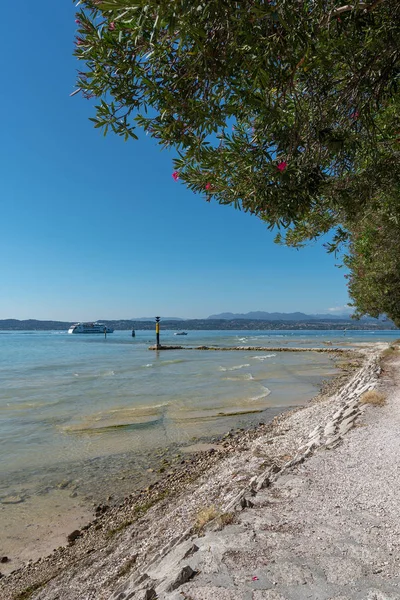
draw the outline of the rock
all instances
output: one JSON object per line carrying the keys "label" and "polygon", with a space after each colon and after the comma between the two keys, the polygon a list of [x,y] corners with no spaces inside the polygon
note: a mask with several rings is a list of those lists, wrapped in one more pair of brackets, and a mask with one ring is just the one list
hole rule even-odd
{"label": "rock", "polygon": [[346,426],[353,423],[357,415],[354,415],[354,416],[343,419],[340,425],[341,426]]}
{"label": "rock", "polygon": [[21,503],[25,500],[20,496],[16,495],[17,496],[7,496],[1,499],[1,503],[4,504],[16,504]]}
{"label": "rock", "polygon": [[322,427],[319,425],[315,427],[309,435],[309,438],[315,437],[317,435],[322,431]]}
{"label": "rock", "polygon": [[[310,447],[313,444],[318,446],[319,445],[320,445],[321,440],[321,436],[322,435],[318,434],[309,439],[308,443],[305,445]],[[292,457],[288,455],[287,461],[288,459],[289,461]]]}
{"label": "rock", "polygon": [[346,409],[358,409],[359,407],[359,403],[358,399],[351,401],[346,404]]}
{"label": "rock", "polygon": [[196,571],[194,571],[188,564],[180,570],[178,574],[170,584],[167,588],[167,593],[175,590],[182,585],[188,581],[196,575]]}
{"label": "rock", "polygon": [[342,407],[341,409],[340,409],[334,413],[332,417],[332,421],[336,421],[341,418],[343,411]]}
{"label": "rock", "polygon": [[97,518],[99,516],[102,514],[103,514],[109,510],[109,506],[107,505],[99,505],[95,508],[95,513]]}
{"label": "rock", "polygon": [[326,444],[325,444],[328,449],[332,449],[339,445],[342,439],[340,434],[335,436],[331,437],[326,440]]}
{"label": "rock", "polygon": [[250,489],[255,489],[256,485],[257,485],[258,479],[257,474],[250,479],[249,484]]}
{"label": "rock", "polygon": [[196,544],[193,544],[185,554],[184,553],[183,560],[191,556],[200,549],[199,548]]}
{"label": "rock", "polygon": [[156,592],[154,588],[150,588],[145,590],[141,590],[135,597],[139,600],[156,600],[157,596]]}
{"label": "rock", "polygon": [[82,536],[82,534],[80,530],[74,530],[74,531],[70,533],[67,537],[68,542],[71,544],[75,542],[76,540],[77,539]]}
{"label": "rock", "polygon": [[57,485],[58,488],[60,489],[64,489],[70,485],[71,481],[69,480],[64,480],[58,484]]}
{"label": "rock", "polygon": [[336,428],[335,423],[332,421],[330,421],[325,427],[324,431],[324,435],[327,437],[330,437],[334,435]]}
{"label": "rock", "polygon": [[320,444],[319,445],[320,440],[316,441],[318,440],[313,439],[303,448],[305,448],[305,452],[310,452],[314,449],[318,447]]}
{"label": "rock", "polygon": [[0,563],[7,563],[11,560],[6,556],[4,556],[0,558]]}
{"label": "rock", "polygon": [[251,508],[254,507],[254,503],[244,497],[240,501],[240,505],[243,509],[247,508]]}
{"label": "rock", "polygon": [[281,468],[279,465],[275,464],[273,464],[270,469],[270,471],[272,474],[276,474],[276,473],[280,472]]}
{"label": "rock", "polygon": [[259,491],[264,488],[269,487],[271,483],[270,478],[267,476],[263,476],[258,482],[256,485],[255,490],[255,491]]}
{"label": "rock", "polygon": [[343,419],[345,419],[352,416],[353,415],[358,412],[356,408],[354,408],[350,407],[345,410],[343,414]]}
{"label": "rock", "polygon": [[345,423],[345,422],[340,425],[339,429],[339,433],[341,436],[347,433],[354,425],[354,421],[352,421]]}

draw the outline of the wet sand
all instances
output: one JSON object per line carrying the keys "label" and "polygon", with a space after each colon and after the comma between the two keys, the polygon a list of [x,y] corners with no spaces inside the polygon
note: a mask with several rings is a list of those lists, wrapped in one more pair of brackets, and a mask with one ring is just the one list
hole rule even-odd
{"label": "wet sand", "polygon": [[[93,512],[90,506],[80,499],[70,497],[70,492],[61,489],[54,491],[50,496],[43,496],[25,500],[22,508],[20,504],[8,504],[0,505],[0,515],[3,524],[1,533],[0,548],[0,556],[7,556],[10,561],[1,565],[1,573],[6,574],[20,567],[29,560],[36,561],[41,557],[49,554],[57,548],[65,544],[67,536],[70,532],[83,526],[93,518]],[[7,555],[2,547],[6,548]],[[6,514],[6,519],[1,513]],[[49,514],[53,516],[49,519]]]}

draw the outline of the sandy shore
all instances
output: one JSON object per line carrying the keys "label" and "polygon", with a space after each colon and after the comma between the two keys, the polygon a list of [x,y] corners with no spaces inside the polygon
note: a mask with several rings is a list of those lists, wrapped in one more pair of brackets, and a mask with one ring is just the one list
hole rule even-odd
{"label": "sandy shore", "polygon": [[[366,363],[348,382],[330,395],[322,395],[308,406],[277,417],[273,423],[222,441],[222,446],[204,451],[182,469],[115,508],[99,507],[96,519],[76,533],[67,547],[61,547],[50,556],[0,579],[0,599],[81,600],[147,598],[227,599],[344,598],[396,598],[400,596],[368,596],[370,589],[387,590],[381,582],[382,551],[378,562],[367,539],[358,538],[360,556],[354,557],[356,543],[351,546],[347,523],[353,492],[363,488],[366,478],[361,459],[357,464],[360,472],[347,470],[357,450],[371,459],[379,454],[362,446],[377,441],[363,439],[378,428],[377,415],[381,421],[380,444],[385,449],[382,432],[387,430],[386,418],[390,421],[391,407],[361,409],[359,403],[362,393],[379,385],[395,389],[393,377],[381,383],[378,355],[386,345],[378,344],[366,351]],[[337,547],[341,531],[347,540],[342,554]],[[377,468],[370,466],[369,481],[371,485],[376,481]],[[399,450],[391,447],[390,452],[379,451],[383,461]],[[362,518],[369,509],[364,507],[356,518]],[[392,551],[400,539],[391,537]],[[384,498],[392,499],[389,484]],[[375,511],[380,514],[379,503],[375,497]],[[363,588],[360,582],[362,578],[369,582]]]}

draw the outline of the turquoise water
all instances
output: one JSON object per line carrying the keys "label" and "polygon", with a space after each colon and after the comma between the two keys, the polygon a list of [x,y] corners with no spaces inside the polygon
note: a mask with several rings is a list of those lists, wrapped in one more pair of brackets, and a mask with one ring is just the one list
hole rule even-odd
{"label": "turquoise water", "polygon": [[[295,405],[307,400],[314,392],[321,380],[333,372],[330,356],[315,354],[293,354],[175,351],[156,353],[147,349],[154,340],[153,332],[138,332],[135,339],[127,332],[116,332],[107,336],[75,336],[62,332],[1,332],[0,337],[0,474],[4,477],[15,472],[124,452],[142,451],[159,446],[188,443],[194,436],[215,435],[232,426],[230,414],[242,412],[244,417],[236,415],[234,420],[241,423],[251,421],[253,412]],[[189,345],[251,345],[317,347],[330,340],[336,346],[347,346],[370,340],[398,338],[398,332],[303,332],[235,332],[216,332],[190,331],[187,336],[174,337],[173,332],[162,332],[162,342]]]}
{"label": "turquoise water", "polygon": [[[314,393],[321,380],[334,373],[330,356],[317,354],[227,352],[173,351],[156,353],[147,349],[154,340],[153,332],[138,332],[135,339],[127,332],[116,332],[107,336],[75,336],[62,332],[2,332],[0,336],[0,473],[3,477],[30,469],[127,452],[143,451],[159,446],[190,443],[194,436],[217,435],[232,426],[232,419],[240,425],[253,420],[257,411],[296,405],[305,401]],[[173,332],[162,332],[162,340],[165,344],[237,346],[246,345],[318,347],[330,340],[334,346],[347,346],[366,341],[398,338],[398,332],[298,332],[212,332],[194,331],[185,336],[174,337]]]}
{"label": "turquoise water", "polygon": [[[101,336],[69,335],[65,332],[0,332],[0,516],[6,527],[5,541],[16,540],[23,545],[29,532],[21,529],[21,523],[26,521],[28,527],[33,514],[44,514],[51,520],[55,496],[65,489],[64,507],[74,497],[103,501],[111,492],[116,499],[155,477],[148,473],[166,451],[179,459],[184,447],[206,439],[216,439],[231,428],[243,427],[271,419],[282,410],[306,403],[316,392],[322,381],[335,373],[334,363],[329,354],[307,353],[274,353],[268,346],[323,347],[327,345],[350,347],[371,341],[398,339],[400,332],[264,331],[189,331],[187,336],[174,337],[173,332],[161,331],[161,340],[164,344],[236,346],[266,346],[266,352],[237,351],[233,352],[176,350],[157,353],[148,349],[154,342],[154,332],[141,331],[133,339],[129,331]],[[14,506],[14,498],[23,503]]]}

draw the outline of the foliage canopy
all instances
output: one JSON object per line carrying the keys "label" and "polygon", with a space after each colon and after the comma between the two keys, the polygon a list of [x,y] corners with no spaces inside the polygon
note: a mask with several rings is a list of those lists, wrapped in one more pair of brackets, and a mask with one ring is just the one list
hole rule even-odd
{"label": "foliage canopy", "polygon": [[384,230],[389,222],[392,234],[397,225],[399,181],[400,105],[398,90],[400,74],[400,2],[396,0],[373,0],[342,5],[336,0],[81,0],[77,18],[78,30],[75,55],[86,64],[78,77],[77,88],[86,98],[98,97],[94,125],[129,139],[141,127],[163,145],[177,149],[176,174],[191,190],[258,215],[269,226],[285,228],[287,243],[295,245],[336,228],[334,248],[342,241],[350,241],[350,253],[345,260],[353,275],[350,290],[361,312],[371,312],[370,303],[361,303],[356,282],[355,228],[360,236],[360,220],[373,219],[375,209],[382,215]]}

